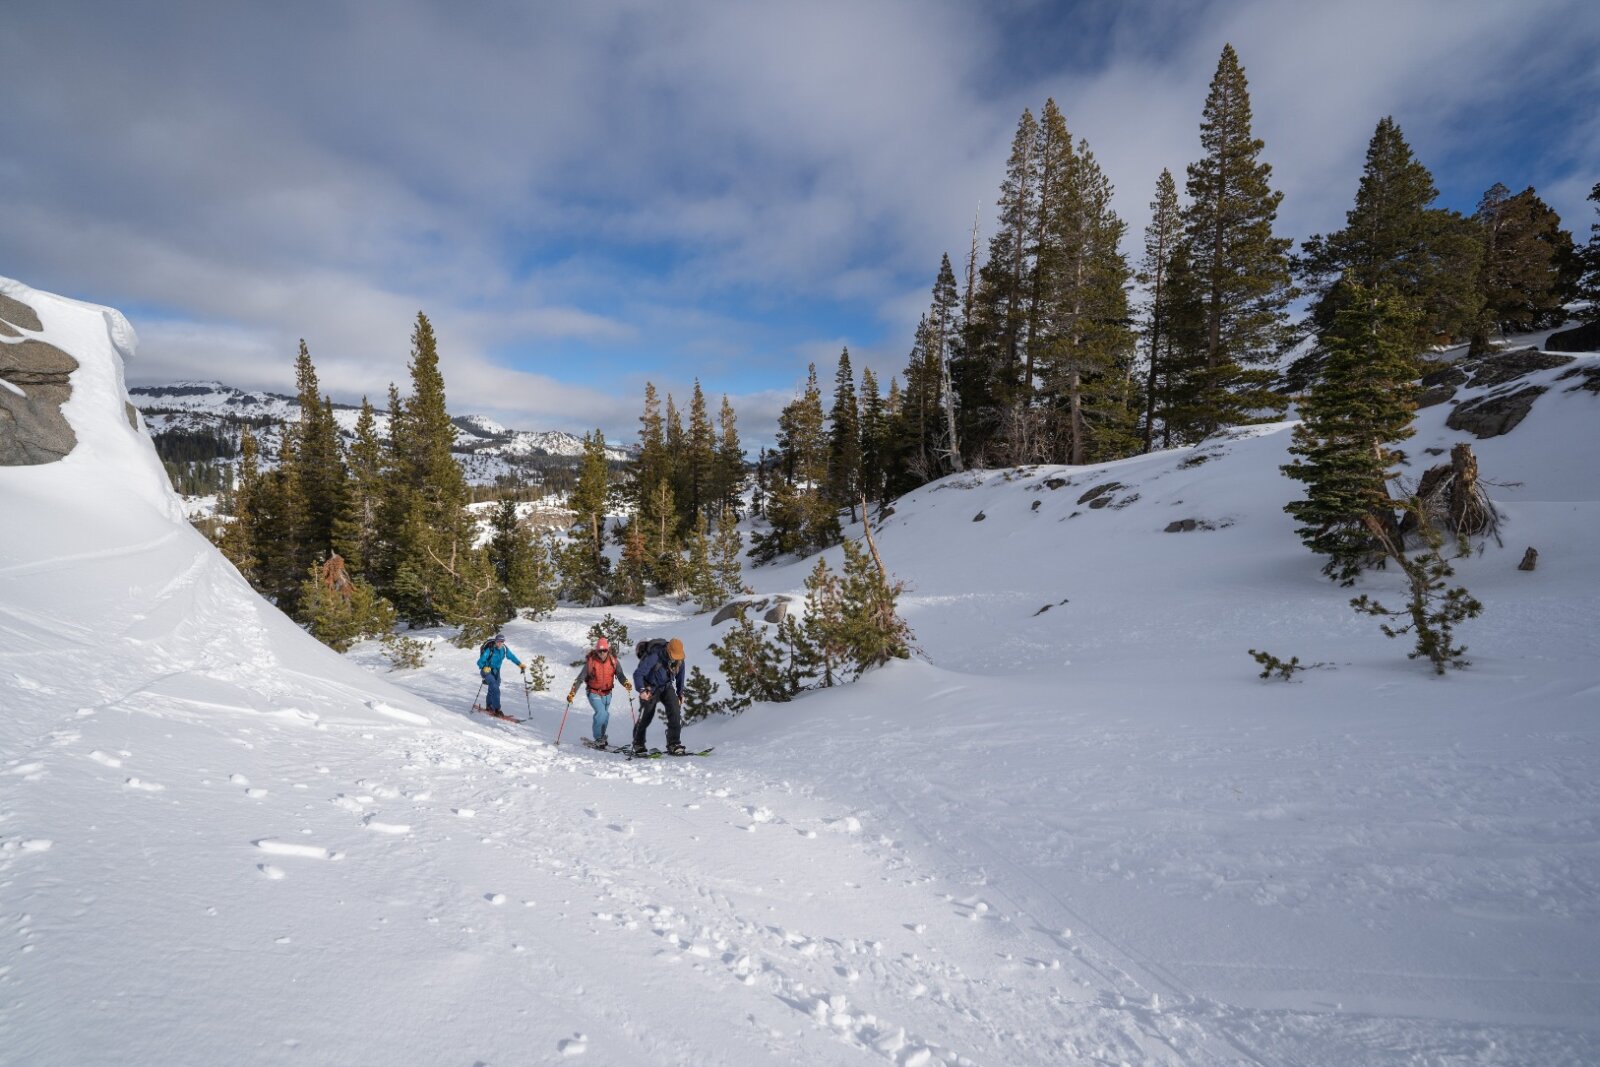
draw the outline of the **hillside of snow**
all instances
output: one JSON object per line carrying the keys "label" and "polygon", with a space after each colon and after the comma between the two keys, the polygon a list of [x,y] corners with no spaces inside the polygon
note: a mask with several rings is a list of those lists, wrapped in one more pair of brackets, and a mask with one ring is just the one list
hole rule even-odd
{"label": "hillside of snow", "polygon": [[[118,314],[2,283],[38,311],[45,337],[80,360],[66,413],[79,443],[61,462],[0,470],[0,1062],[24,1064],[895,1064],[1586,1064],[1600,1061],[1600,561],[1590,548],[1600,511],[1594,355],[1498,384],[1460,383],[1454,404],[1502,389],[1545,388],[1511,432],[1473,442],[1505,516],[1504,540],[1457,564],[1486,613],[1460,629],[1474,666],[1438,680],[1345,603],[1355,590],[1397,599],[1399,577],[1379,571],[1351,592],[1323,580],[1285,515],[1287,424],[1100,467],[983,472],[939,481],[899,501],[877,535],[926,659],[886,667],[853,684],[687,728],[705,758],[636,761],[576,746],[590,724],[581,703],[561,725],[565,693],[589,626],[609,609],[638,637],[679,634],[702,669],[722,628],[667,600],[640,608],[574,609],[507,627],[512,649],[558,666],[551,693],[505,695],[530,722],[492,725],[471,715],[475,653],[438,641],[425,668],[391,673],[375,645],[335,656],[265,604],[183,519],[146,435],[123,417],[122,368],[133,338]],[[1448,428],[1449,403],[1425,409],[1409,449],[1417,472],[1467,434]],[[1287,685],[1256,680],[1250,647],[1326,664]],[[812,560],[746,571],[760,595],[797,594]],[[624,737],[630,712],[619,694],[610,735]],[[1541,552],[1536,572],[1515,570],[1527,544]]]}

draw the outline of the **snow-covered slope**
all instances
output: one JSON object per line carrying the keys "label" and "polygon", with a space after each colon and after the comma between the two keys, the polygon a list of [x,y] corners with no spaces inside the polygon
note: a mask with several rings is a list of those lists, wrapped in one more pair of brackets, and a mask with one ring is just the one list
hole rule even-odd
{"label": "snow-covered slope", "polygon": [[[602,610],[563,609],[551,620],[509,626],[512,648],[562,665],[553,694],[507,694],[533,721],[494,727],[464,714],[476,684],[472,653],[438,644],[426,668],[392,676],[374,647],[335,657],[259,600],[180,516],[146,439],[122,418],[117,316],[30,292],[50,339],[83,362],[67,412],[81,443],[60,463],[0,472],[0,1062],[19,1064],[409,1063],[790,1064],[1576,1064],[1600,1062],[1600,665],[1600,566],[1590,548],[1600,494],[1593,468],[1599,398],[1554,379],[1515,431],[1477,444],[1507,514],[1506,543],[1460,565],[1487,614],[1463,628],[1474,668],[1436,680],[1345,606],[1283,516],[1286,427],[1267,427],[1198,448],[1095,468],[991,472],[943,481],[901,501],[879,535],[887,563],[913,585],[905,604],[929,661],[894,665],[852,685],[688,729],[707,759],[633,761],[572,746],[590,725],[580,707],[561,725],[569,668]],[[611,610],[639,637],[679,633],[699,666],[720,627],[661,602]],[[1247,647],[1331,663],[1292,685],[1257,682]],[[810,560],[746,575],[765,593],[798,591]],[[1441,408],[1425,412],[1413,455],[1454,441]],[[1514,570],[1525,543],[1540,548],[1539,571]],[[611,737],[625,736],[629,711],[618,696]],[[1397,579],[1377,574],[1362,589],[1390,596]],[[1079,499],[1113,480],[1106,508]]]}

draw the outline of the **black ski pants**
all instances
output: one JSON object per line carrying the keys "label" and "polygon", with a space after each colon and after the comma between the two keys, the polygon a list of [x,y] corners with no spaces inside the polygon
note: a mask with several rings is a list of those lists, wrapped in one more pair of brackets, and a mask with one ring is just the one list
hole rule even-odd
{"label": "black ski pants", "polygon": [[681,703],[675,687],[670,685],[660,692],[652,691],[649,700],[642,702],[638,721],[635,727],[633,740],[636,746],[644,746],[647,729],[654,719],[657,704],[664,705],[667,724],[667,745],[669,749],[681,743],[681,728],[682,722]]}

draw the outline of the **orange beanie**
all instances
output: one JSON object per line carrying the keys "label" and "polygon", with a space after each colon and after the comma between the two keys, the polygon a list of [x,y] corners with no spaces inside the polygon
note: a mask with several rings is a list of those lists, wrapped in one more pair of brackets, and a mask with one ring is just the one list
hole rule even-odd
{"label": "orange beanie", "polygon": [[677,638],[669,639],[667,647],[668,656],[675,661],[682,661],[685,657],[685,649],[681,640]]}

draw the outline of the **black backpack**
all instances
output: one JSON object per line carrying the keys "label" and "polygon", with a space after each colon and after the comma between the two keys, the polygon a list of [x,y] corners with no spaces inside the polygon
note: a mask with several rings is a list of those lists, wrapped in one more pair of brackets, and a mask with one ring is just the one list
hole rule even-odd
{"label": "black backpack", "polygon": [[663,662],[667,661],[666,650],[668,643],[667,639],[647,639],[637,643],[635,647],[636,658],[642,661],[646,655],[652,652],[659,653],[659,657]]}

